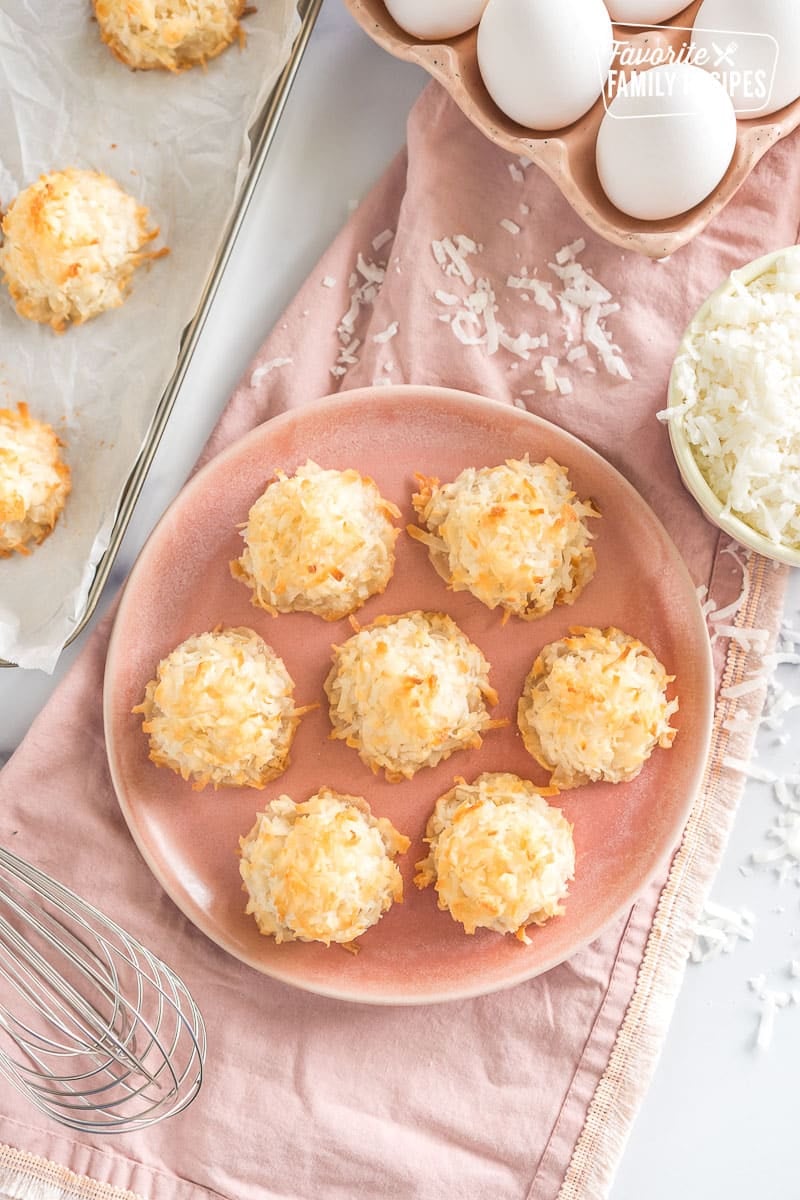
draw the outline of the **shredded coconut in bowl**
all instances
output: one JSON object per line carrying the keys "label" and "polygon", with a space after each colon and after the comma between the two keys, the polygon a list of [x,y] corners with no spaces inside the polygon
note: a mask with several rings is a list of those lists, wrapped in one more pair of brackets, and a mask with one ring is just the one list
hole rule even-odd
{"label": "shredded coconut in bowl", "polygon": [[252,588],[252,604],[274,614],[301,611],[313,612],[326,620],[335,621],[357,609],[372,595],[384,592],[394,570],[395,543],[400,531],[392,522],[401,515],[396,506],[382,497],[374,481],[353,470],[324,469],[309,460],[290,477],[281,472],[252,506],[243,535],[246,547],[241,557],[230,564],[232,574]]}
{"label": "shredded coconut in bowl", "polygon": [[417,864],[416,886],[423,888],[435,883],[439,908],[447,911],[472,935],[479,926],[502,934],[513,933],[521,941],[528,944],[527,925],[540,925],[564,911],[562,902],[575,869],[575,853],[571,826],[560,810],[548,804],[547,797],[558,793],[554,788],[542,789],[512,773],[483,773],[471,785],[459,777],[452,789],[438,799],[428,822],[425,839],[430,845],[430,854]]}
{"label": "shredded coconut in bowl", "polygon": [[189,637],[159,663],[155,678],[147,684],[144,700],[132,710],[145,716],[141,727],[149,739],[149,756],[156,765],[170,768],[198,790],[208,785],[261,787],[287,769],[291,743],[301,715],[309,710],[296,708],[291,697],[295,686],[282,660],[252,629],[228,628]]}
{"label": "shredded coconut in bowl", "polygon": [[295,940],[350,944],[375,924],[393,903],[403,901],[403,881],[394,857],[408,850],[410,840],[398,832],[387,818],[375,818],[365,800],[324,787],[303,803],[295,804],[286,794],[271,802],[259,816],[249,834],[240,840],[240,872],[249,898],[246,911],[254,916],[262,934],[274,936],[277,943]]}
{"label": "shredded coconut in bowl", "polygon": [[730,280],[704,307],[689,328],[673,367],[669,408],[660,413],[687,442],[702,475],[723,506],[723,516],[733,515],[776,545],[800,550],[800,247],[792,247],[778,254],[749,284],[741,278],[747,270],[732,273]]}
{"label": "shredded coconut in bowl", "polygon": [[334,646],[333,667],[324,685],[330,704],[333,737],[345,740],[375,773],[382,769],[390,782],[410,778],[422,767],[435,765],[460,749],[481,747],[483,731],[504,723],[491,720],[487,706],[497,704],[497,694],[489,683],[489,665],[482,653],[447,614],[415,611],[397,616],[384,616],[360,630],[340,646]]}
{"label": "shredded coconut in bowl", "polygon": [[669,749],[677,732],[668,723],[678,707],[678,699],[667,699],[666,688],[673,680],[646,644],[616,628],[573,627],[569,636],[545,646],[533,664],[518,705],[518,724],[527,751],[551,773],[551,786],[570,789],[593,781],[626,782],[636,777],[656,746]]}
{"label": "shredded coconut in bowl", "polygon": [[414,495],[413,504],[427,532],[410,525],[409,533],[427,546],[434,567],[454,591],[468,590],[491,609],[499,606],[509,613],[531,621],[548,613],[557,605],[573,603],[595,572],[595,554],[589,543],[592,535],[584,521],[600,515],[589,501],[579,501],[571,487],[566,468],[549,458],[542,463],[531,463],[527,455],[521,460],[509,460],[497,467],[467,468],[450,483],[440,485],[438,480],[419,476],[420,492]]}

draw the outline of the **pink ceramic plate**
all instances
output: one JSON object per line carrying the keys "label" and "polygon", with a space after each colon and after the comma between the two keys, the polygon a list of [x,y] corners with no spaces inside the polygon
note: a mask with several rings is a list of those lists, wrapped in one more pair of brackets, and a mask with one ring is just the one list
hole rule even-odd
{"label": "pink ceramic plate", "polygon": [[[383,0],[344,0],[353,17],[378,44],[394,56],[418,64],[441,83],[468,118],[486,137],[511,153],[531,159],[547,173],[585,223],[610,242],[653,258],[667,257],[700,233],[731,199],[766,151],[800,124],[800,98],[772,115],[738,120],[735,156],[719,186],[703,201],[684,214],[658,221],[642,221],[628,216],[613,206],[601,187],[595,164],[595,141],[605,110],[602,98],[573,125],[551,132],[531,130],[514,122],[497,108],[483,84],[477,65],[476,29],[444,42],[423,42],[402,30],[390,16]],[[635,48],[679,53],[696,18],[701,0],[695,0],[662,26],[643,28],[614,25],[616,39]]]}
{"label": "pink ceramic plate", "polygon": [[[156,528],[130,576],[118,613],[107,662],[104,705],[109,762],[123,814],[148,865],[174,901],[195,924],[225,950],[267,974],[318,993],[374,1003],[419,1003],[480,994],[521,981],[565,960],[633,902],[675,847],[699,784],[710,735],[713,689],[709,647],[692,580],[662,526],[632,486],[595,452],[565,432],[520,410],[470,395],[436,388],[390,387],[344,393],[269,421],[213,460],[183,491]],[[500,701],[495,715],[513,718],[508,728],[488,733],[481,751],[464,752],[400,785],[373,776],[351,748],[330,740],[325,706],[301,721],[287,772],[261,792],[247,789],[195,792],[174,774],[149,762],[140,718],[131,714],[158,662],[183,638],[221,623],[255,627],[281,655],[295,680],[298,704],[322,701],[332,642],[341,642],[352,632],[346,620],[331,625],[306,613],[271,617],[250,605],[248,589],[231,578],[228,563],[242,551],[238,527],[277,466],[291,472],[310,455],[323,467],[354,467],[374,477],[382,491],[412,521],[411,495],[417,470],[447,480],[467,465],[491,465],[527,453],[535,460],[550,455],[568,467],[578,495],[592,497],[604,516],[596,524],[597,574],[577,603],[532,623],[502,619],[467,594],[450,594],[430,565],[424,548],[404,533],[398,541],[396,573],[383,597],[373,597],[358,615],[362,622],[416,608],[448,611],[487,655]],[[637,780],[623,786],[596,785],[564,793],[557,801],[574,827],[578,864],[564,915],[532,933],[531,946],[482,930],[470,938],[437,904],[433,888],[419,893],[412,883],[415,861],[423,855],[422,834],[435,800],[461,774],[469,780],[482,771],[511,770],[545,784],[546,775],[524,750],[514,720],[518,696],[535,654],[574,624],[616,625],[645,641],[676,677],[679,734],[671,751],[656,750]],[[406,899],[363,936],[359,956],[313,944],[274,944],[246,914],[238,870],[238,838],[250,830],[257,811],[282,791],[301,801],[323,784],[364,797],[413,841],[403,862]]]}

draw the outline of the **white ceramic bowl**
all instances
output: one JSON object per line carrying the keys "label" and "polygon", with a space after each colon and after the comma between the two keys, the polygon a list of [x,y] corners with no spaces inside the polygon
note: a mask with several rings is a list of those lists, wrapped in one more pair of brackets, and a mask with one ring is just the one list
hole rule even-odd
{"label": "white ceramic bowl", "polygon": [[[731,513],[723,512],[724,504],[713,491],[702,473],[681,424],[671,419],[668,423],[669,437],[676,462],[683,482],[710,521],[743,545],[773,560],[800,567],[800,548],[774,542]],[[734,282],[747,285],[771,269],[777,259],[795,247],[785,247],[752,261],[733,271],[723,283],[705,301],[692,318],[677,351],[675,362],[686,350],[688,340],[697,323],[703,319],[717,298],[730,290]],[[673,364],[668,390],[668,405],[671,409],[683,400],[676,386],[676,370]]]}

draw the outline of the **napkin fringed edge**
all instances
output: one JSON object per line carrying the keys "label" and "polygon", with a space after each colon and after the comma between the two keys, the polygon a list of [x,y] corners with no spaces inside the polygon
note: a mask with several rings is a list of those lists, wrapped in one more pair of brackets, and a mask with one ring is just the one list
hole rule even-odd
{"label": "napkin fringed edge", "polygon": [[80,1175],[50,1160],[14,1148],[0,1143],[0,1192],[17,1200],[143,1200],[140,1194]]}

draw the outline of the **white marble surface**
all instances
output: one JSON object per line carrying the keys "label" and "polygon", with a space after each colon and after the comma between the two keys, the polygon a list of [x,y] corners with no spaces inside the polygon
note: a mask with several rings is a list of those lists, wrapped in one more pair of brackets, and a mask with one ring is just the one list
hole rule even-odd
{"label": "white marble surface", "polygon": [[[757,917],[755,939],[730,955],[689,968],[655,1078],[634,1128],[612,1192],[612,1200],[751,1200],[755,1197],[781,1200],[800,1195],[796,1174],[794,1065],[800,1061],[800,1007],[793,1005],[777,1013],[771,1050],[754,1050],[759,1005],[746,980],[764,971],[772,988],[800,986],[787,977],[788,962],[800,958],[800,889],[766,871],[745,876],[739,870],[775,818],[777,809],[767,784],[750,783],[712,896],[721,903],[751,908]],[[425,81],[421,71],[383,55],[352,23],[338,0],[328,0],[318,23],[270,157],[145,489],[100,610],[125,576],[152,525],[179,488],[245,365],[303,278],[347,216],[349,201],[362,196],[403,141],[405,116]],[[86,640],[86,633],[65,653],[53,677],[10,669],[0,672],[0,759],[11,753]],[[784,726],[791,739],[778,745],[775,734],[761,736],[759,759],[776,769],[800,771],[800,719]],[[787,620],[800,627],[800,575],[794,573],[787,603]],[[787,684],[800,692],[800,667],[783,667]]]}

